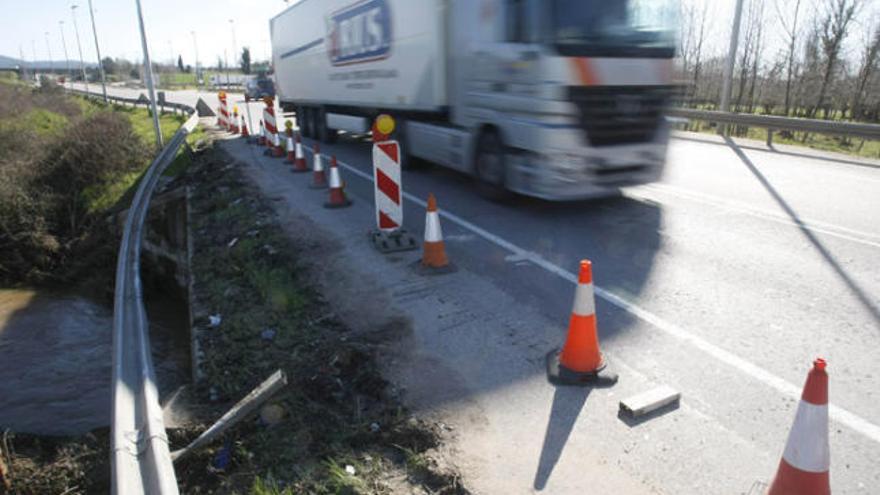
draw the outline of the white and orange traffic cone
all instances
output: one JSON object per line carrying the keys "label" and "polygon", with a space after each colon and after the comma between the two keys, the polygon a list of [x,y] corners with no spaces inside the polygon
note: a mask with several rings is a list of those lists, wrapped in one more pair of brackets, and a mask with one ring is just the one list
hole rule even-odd
{"label": "white and orange traffic cone", "polygon": [[247,138],[245,139],[250,138],[250,133],[249,135],[247,123],[242,118],[241,135],[242,137]]}
{"label": "white and orange traffic cone", "polygon": [[277,132],[273,134],[273,141],[272,156],[277,158],[284,157],[284,151],[281,145],[280,139]]}
{"label": "white and orange traffic cone", "polygon": [[449,266],[449,262],[446,254],[438,210],[435,196],[431,193],[428,198],[425,225],[423,251],[423,255],[421,261],[421,265],[425,267],[436,269],[444,268]]}
{"label": "white and orange traffic cone", "polygon": [[329,200],[323,205],[327,208],[340,208],[349,206],[353,203],[346,197],[344,190],[344,183],[341,179],[337,164],[336,157],[332,155],[329,173]]}
{"label": "white and orange traffic cone", "polygon": [[828,410],[828,376],[825,370],[827,362],[819,358],[814,361],[813,366],[808,375],[798,407],[776,475],[766,495],[830,495],[830,460]]}
{"label": "white and orange traffic cone", "polygon": [[286,138],[286,152],[287,150],[285,162],[291,164],[291,165],[295,163],[295,158],[293,138],[289,134]]}
{"label": "white and orange traffic cone", "polygon": [[553,384],[570,385],[611,385],[617,382],[618,375],[607,370],[605,360],[599,348],[591,263],[589,260],[581,260],[578,281],[569,326],[567,338],[561,351],[551,351],[547,357],[547,368],[548,378]]}
{"label": "white and orange traffic cone", "polygon": [[260,133],[258,137],[258,144],[261,145],[265,145],[266,139],[266,130],[264,126],[263,121],[261,118],[259,122],[260,126]]}
{"label": "white and orange traffic cone", "polygon": [[318,143],[315,143],[313,150],[313,172],[312,181],[309,187],[313,189],[323,189],[327,187],[327,180],[323,165],[323,160]]}
{"label": "white and orange traffic cone", "polygon": [[303,173],[309,171],[304,155],[300,134],[297,132],[294,148],[295,146],[294,166],[293,171]]}

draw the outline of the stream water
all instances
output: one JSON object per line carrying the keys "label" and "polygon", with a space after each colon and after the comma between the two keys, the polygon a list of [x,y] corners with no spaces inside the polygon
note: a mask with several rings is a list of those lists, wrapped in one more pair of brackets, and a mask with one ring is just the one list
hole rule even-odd
{"label": "stream water", "polygon": [[[0,289],[0,431],[7,429],[19,432],[62,435],[83,433],[109,424],[111,405],[112,309],[80,296],[31,290],[14,290]],[[188,380],[189,370],[188,326],[186,306],[178,300],[163,295],[147,298],[146,304],[153,347],[153,359],[162,396]]]}

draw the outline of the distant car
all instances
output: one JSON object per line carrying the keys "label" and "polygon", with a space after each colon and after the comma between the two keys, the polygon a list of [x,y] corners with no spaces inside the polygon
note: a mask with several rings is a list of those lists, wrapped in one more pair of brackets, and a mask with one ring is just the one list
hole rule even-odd
{"label": "distant car", "polygon": [[246,93],[250,98],[257,99],[265,97],[275,97],[275,90],[273,82],[269,79],[252,79],[247,82],[245,88]]}

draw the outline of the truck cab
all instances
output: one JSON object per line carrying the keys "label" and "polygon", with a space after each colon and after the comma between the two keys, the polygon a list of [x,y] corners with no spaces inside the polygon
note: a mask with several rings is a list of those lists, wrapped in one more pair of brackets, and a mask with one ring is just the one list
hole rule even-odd
{"label": "truck cab", "polygon": [[460,57],[452,70],[451,123],[468,130],[470,165],[485,194],[502,197],[507,190],[549,199],[579,199],[614,194],[623,186],[654,181],[661,177],[669,134],[663,111],[672,93],[672,61],[675,51],[677,4],[670,0],[505,0],[481,2],[453,1],[451,23],[459,33],[451,35],[453,57]]}

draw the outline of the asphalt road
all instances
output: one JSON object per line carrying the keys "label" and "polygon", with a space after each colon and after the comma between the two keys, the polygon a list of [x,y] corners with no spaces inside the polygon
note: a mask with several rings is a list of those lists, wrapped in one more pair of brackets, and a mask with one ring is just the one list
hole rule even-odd
{"label": "asphalt road", "polygon": [[[474,393],[495,397],[522,415],[485,415],[494,421],[507,421],[511,431],[534,427],[544,439],[537,472],[531,466],[529,489],[575,493],[590,485],[576,483],[578,460],[615,464],[625,477],[659,493],[749,493],[756,481],[769,481],[777,465],[810,362],[819,355],[829,360],[831,410],[832,488],[835,494],[880,493],[880,391],[877,366],[880,357],[880,163],[785,146],[770,150],[760,143],[726,141],[714,136],[680,133],[672,140],[665,177],[659,183],[625,190],[620,199],[559,204],[522,198],[501,205],[478,198],[469,178],[437,167],[404,172],[404,190],[412,196],[406,203],[406,226],[415,233],[423,230],[421,201],[432,191],[439,199],[449,253],[475,287],[485,283],[513,303],[511,319],[552,321],[560,345],[571,304],[574,274],[580,258],[591,258],[598,292],[597,307],[603,350],[623,377],[616,388],[587,395],[549,390],[536,363],[502,380],[497,375]],[[663,383],[682,391],[682,408],[643,423],[627,424],[616,418],[599,418],[591,409]],[[371,217],[372,187],[364,177],[371,174],[369,143],[344,140],[321,148],[337,156],[360,216]],[[197,92],[169,93],[169,100],[194,103]],[[290,176],[279,173],[277,187],[298,188]],[[495,478],[517,479],[517,473],[500,469]],[[544,401],[549,409],[535,409],[525,398]],[[497,437],[499,450],[520,448]],[[600,428],[582,426],[590,419]]]}

